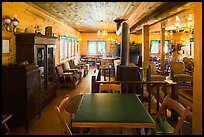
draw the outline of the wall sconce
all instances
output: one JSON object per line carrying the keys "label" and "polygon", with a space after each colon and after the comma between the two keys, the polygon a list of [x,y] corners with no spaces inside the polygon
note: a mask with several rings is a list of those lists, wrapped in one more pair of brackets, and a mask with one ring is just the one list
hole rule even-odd
{"label": "wall sconce", "polygon": [[6,23],[4,25],[6,29],[6,31],[11,32],[16,32],[16,28],[19,22],[19,21],[15,16],[14,19],[11,19],[11,16],[10,18],[7,14],[4,19],[4,23]]}

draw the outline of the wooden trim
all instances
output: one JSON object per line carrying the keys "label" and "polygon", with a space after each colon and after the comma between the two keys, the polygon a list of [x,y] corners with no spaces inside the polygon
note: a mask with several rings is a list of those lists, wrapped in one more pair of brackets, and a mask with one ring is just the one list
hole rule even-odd
{"label": "wooden trim", "polygon": [[125,123],[109,122],[72,122],[72,126],[75,127],[85,127],[100,128],[115,127],[130,128],[154,128],[156,127],[156,123]]}

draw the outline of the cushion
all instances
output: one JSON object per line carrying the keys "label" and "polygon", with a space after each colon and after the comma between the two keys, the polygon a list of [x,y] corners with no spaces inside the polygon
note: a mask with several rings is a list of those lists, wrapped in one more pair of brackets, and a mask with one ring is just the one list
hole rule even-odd
{"label": "cushion", "polygon": [[70,66],[67,60],[66,62],[64,62],[63,66],[65,71],[69,70],[70,68]]}
{"label": "cushion", "polygon": [[57,74],[58,72],[59,77],[64,76],[64,74],[63,67],[61,65],[57,65],[59,66],[56,66]]}
{"label": "cushion", "polygon": [[77,73],[73,74],[73,77],[77,79],[80,79],[80,74],[75,74]]}
{"label": "cushion", "polygon": [[164,81],[165,79],[165,77],[161,75],[151,75],[151,81]]}
{"label": "cushion", "polygon": [[156,128],[153,128],[153,132],[157,134],[173,134],[174,130],[173,128],[166,120],[162,119],[155,119],[156,124]]}
{"label": "cushion", "polygon": [[193,82],[193,76],[185,74],[175,74],[174,77],[177,78],[178,81],[188,81]]}

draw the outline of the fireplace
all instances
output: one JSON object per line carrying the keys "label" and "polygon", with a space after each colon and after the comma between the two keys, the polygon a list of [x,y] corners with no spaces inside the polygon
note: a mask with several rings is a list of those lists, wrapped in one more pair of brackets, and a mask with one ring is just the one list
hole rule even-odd
{"label": "fireplace", "polygon": [[[141,81],[141,72],[139,67],[132,63],[129,63],[129,27],[127,23],[126,22],[122,22],[121,28],[122,26],[121,39],[120,54],[121,64],[117,66],[117,81]],[[129,84],[128,87],[128,93],[135,93],[140,94],[142,92],[142,88],[141,84],[135,84],[135,88],[133,88],[133,85],[131,84]],[[126,92],[126,88],[125,84],[122,84],[122,91],[125,92]],[[133,89],[134,89],[136,90],[134,91]]]}

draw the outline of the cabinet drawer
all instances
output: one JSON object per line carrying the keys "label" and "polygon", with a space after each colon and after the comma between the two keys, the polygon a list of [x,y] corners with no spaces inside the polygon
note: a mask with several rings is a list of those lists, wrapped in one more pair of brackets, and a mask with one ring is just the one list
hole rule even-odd
{"label": "cabinet drawer", "polygon": [[28,115],[28,118],[29,120],[36,116],[39,112],[40,110],[40,99],[39,95],[38,91],[39,93],[39,89],[36,85],[36,87],[30,88],[28,91],[28,95],[27,100],[28,100],[27,104],[28,112],[27,111]]}

